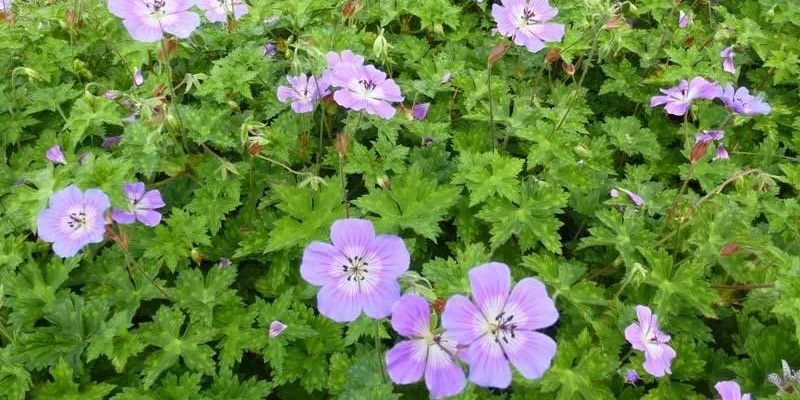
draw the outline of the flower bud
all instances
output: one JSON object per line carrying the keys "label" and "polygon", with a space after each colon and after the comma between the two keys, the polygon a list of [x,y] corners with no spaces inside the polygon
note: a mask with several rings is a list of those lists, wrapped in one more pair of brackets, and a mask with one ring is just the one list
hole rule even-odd
{"label": "flower bud", "polygon": [[613,30],[621,28],[627,25],[627,21],[620,15],[614,15],[606,21],[605,25],[604,25],[606,29]]}
{"label": "flower bud", "polygon": [[565,72],[566,73],[571,76],[575,74],[576,69],[573,63],[566,63],[562,65],[562,67]]}
{"label": "flower bud", "polygon": [[490,65],[494,63],[504,56],[509,47],[508,43],[506,41],[502,41],[497,43],[491,51],[488,57],[488,62]]}
{"label": "flower bud", "polygon": [[359,0],[348,0],[344,5],[342,9],[342,16],[345,18],[351,18],[361,10],[364,8],[363,2]]}
{"label": "flower bud", "polygon": [[391,182],[390,178],[386,175],[383,175],[377,179],[377,183],[380,188],[388,190],[391,189]]}
{"label": "flower bud", "polygon": [[76,18],[74,11],[68,9],[65,13],[65,18],[66,26],[71,29],[75,26],[75,16]]}
{"label": "flower bud", "polygon": [[721,249],[719,254],[724,257],[728,257],[733,255],[738,252],[739,248],[739,246],[734,242],[727,242]]}
{"label": "flower bud", "polygon": [[551,64],[557,62],[560,58],[560,49],[556,48],[551,48],[548,52],[545,57],[545,62],[549,64]]}
{"label": "flower bud", "polygon": [[350,138],[347,134],[338,134],[335,140],[335,147],[340,157],[344,157],[346,154],[349,146],[349,142]]}
{"label": "flower bud", "polygon": [[378,35],[373,43],[373,53],[376,58],[380,59],[388,57],[388,50],[391,46],[387,41],[384,36],[384,30],[381,28]]}
{"label": "flower bud", "polygon": [[702,141],[697,142],[691,151],[690,156],[691,163],[695,163],[701,159],[705,154],[710,142]]}

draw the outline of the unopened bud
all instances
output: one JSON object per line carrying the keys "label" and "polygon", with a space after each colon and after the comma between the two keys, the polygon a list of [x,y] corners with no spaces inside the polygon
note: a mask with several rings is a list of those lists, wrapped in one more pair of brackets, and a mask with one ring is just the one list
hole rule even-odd
{"label": "unopened bud", "polygon": [[344,5],[342,9],[342,16],[345,18],[350,18],[357,14],[360,10],[364,8],[363,2],[359,0],[348,0]]}
{"label": "unopened bud", "polygon": [[68,9],[65,13],[65,21],[68,28],[73,28],[75,25],[75,14],[73,11]]}
{"label": "unopened bud", "polygon": [[200,265],[206,256],[196,248],[192,248],[190,255],[192,260],[198,265]]}
{"label": "unopened bud", "polygon": [[545,57],[545,62],[549,64],[552,64],[556,62],[560,59],[560,49],[556,48],[551,48],[548,52]]}
{"label": "unopened bud", "polygon": [[508,42],[504,41],[500,41],[502,42],[497,43],[491,51],[488,57],[488,62],[490,65],[494,63],[504,56],[509,46]]}
{"label": "unopened bud", "polygon": [[377,179],[377,183],[380,188],[388,190],[391,189],[391,181],[388,176],[384,175]]}
{"label": "unopened bud", "polygon": [[384,36],[384,30],[381,28],[378,35],[373,43],[373,53],[375,57],[380,59],[388,56],[388,50],[391,46],[387,41]]}
{"label": "unopened bud", "polygon": [[709,144],[710,143],[705,141],[701,141],[696,143],[692,150],[690,154],[690,159],[692,163],[695,163],[701,159],[705,154]]}
{"label": "unopened bud", "polygon": [[344,157],[347,153],[350,137],[346,134],[338,134],[335,140],[335,147],[340,157]]}
{"label": "unopened bud", "polygon": [[620,15],[614,15],[606,21],[605,26],[606,29],[612,30],[621,28],[627,25],[627,21]]}
{"label": "unopened bud", "polygon": [[727,243],[721,248],[720,253],[721,256],[726,257],[730,256],[738,252],[739,248],[739,246],[734,242],[730,242],[728,243]]}
{"label": "unopened bud", "polygon": [[566,73],[571,76],[574,75],[576,69],[573,63],[566,63],[562,65],[562,67],[565,72]]}

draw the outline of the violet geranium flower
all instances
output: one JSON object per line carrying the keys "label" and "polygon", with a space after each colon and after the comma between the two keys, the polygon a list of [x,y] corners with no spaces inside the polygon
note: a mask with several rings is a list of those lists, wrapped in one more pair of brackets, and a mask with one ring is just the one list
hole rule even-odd
{"label": "violet geranium flower", "polygon": [[270,339],[273,339],[279,336],[287,327],[287,325],[286,325],[280,321],[276,320],[275,320],[270,323],[269,327],[269,331],[268,335]]}
{"label": "violet geranium flower", "polygon": [[335,221],[331,227],[331,244],[320,242],[313,242],[305,248],[301,264],[300,272],[303,279],[310,283],[321,287],[317,295],[318,309],[320,313],[337,322],[347,322],[355,320],[362,312],[372,318],[384,318],[391,314],[392,306],[400,297],[400,289],[397,278],[409,268],[410,256],[401,237],[390,235],[376,235],[372,224],[369,220],[355,219],[343,219]]}
{"label": "violet geranium flower", "polygon": [[771,111],[771,107],[761,98],[750,94],[748,88],[742,87],[735,89],[731,83],[727,83],[725,87],[717,86],[717,95],[721,100],[730,110],[736,114],[745,116],[758,115],[768,115]]}
{"label": "violet geranium flower", "polygon": [[456,343],[447,332],[432,334],[430,325],[431,313],[428,303],[418,294],[406,294],[392,306],[392,327],[399,334],[410,339],[398,343],[386,353],[386,362],[389,375],[392,381],[397,384],[410,384],[418,381],[424,377],[428,389],[432,397],[436,399],[455,395],[462,391],[466,382],[464,372],[454,359],[457,349]]}
{"label": "violet geranium flower", "polygon": [[187,38],[201,23],[198,15],[188,10],[195,4],[195,0],[109,0],[108,9],[114,15],[123,19],[123,23],[129,33],[135,40],[147,43],[156,42],[162,38],[165,31],[180,38]]}
{"label": "violet geranium flower", "polygon": [[277,91],[277,96],[279,101],[284,102],[288,100],[292,100],[291,107],[295,113],[305,113],[312,112],[314,108],[314,101],[328,94],[327,88],[322,79],[318,79],[313,76],[308,76],[303,74],[296,76],[285,76],[291,87],[284,86],[280,86]]}
{"label": "violet geranium flower", "polygon": [[334,99],[339,105],[355,111],[364,110],[371,115],[377,115],[384,119],[390,119],[396,114],[396,109],[391,106],[391,102],[401,102],[404,98],[401,94],[399,86],[383,72],[370,65],[363,66],[345,65],[333,69],[331,82],[343,88],[334,91]]}
{"label": "violet geranium flower", "polygon": [[629,198],[636,206],[640,206],[644,204],[643,198],[636,193],[630,191],[622,188],[617,189],[613,187],[610,192],[610,197],[615,198],[619,197],[619,190],[627,194]]}
{"label": "violet geranium flower", "polygon": [[735,381],[722,381],[715,384],[715,388],[720,395],[722,400],[751,400],[751,394],[746,394],[742,395],[740,387]]}
{"label": "violet geranium flower", "polygon": [[105,149],[110,149],[115,145],[121,141],[122,139],[121,135],[116,135],[108,137],[107,137],[102,141],[101,146]]}
{"label": "violet geranium flower", "polygon": [[630,384],[633,385],[640,379],[640,377],[636,371],[632,369],[628,369],[625,374],[624,377],[625,381]]}
{"label": "violet geranium flower", "polygon": [[723,59],[723,70],[732,74],[735,74],[736,71],[733,59],[735,55],[733,51],[734,46],[733,45],[723,49],[720,53],[720,55]]}
{"label": "violet geranium flower", "polygon": [[650,107],[655,107],[661,105],[665,105],[665,109],[668,114],[679,116],[685,115],[692,101],[696,99],[705,99],[712,100],[718,96],[718,91],[717,86],[701,77],[695,77],[691,81],[681,80],[678,86],[667,89],[659,89],[664,95],[655,96],[651,98]]}
{"label": "violet geranium flower", "polygon": [[211,22],[227,22],[227,17],[229,13],[232,13],[235,20],[239,19],[243,16],[248,13],[249,9],[247,5],[241,0],[196,0],[197,6],[204,11],[207,19]]}
{"label": "violet geranium flower", "polygon": [[565,29],[564,24],[546,23],[557,15],[558,9],[550,6],[547,0],[502,0],[502,5],[494,4],[492,8],[492,15],[497,25],[497,31],[513,40],[516,45],[523,45],[531,52],[536,53],[545,47],[544,42],[560,41],[564,37]]}
{"label": "violet geranium flower", "polygon": [[415,119],[420,120],[424,120],[428,113],[430,107],[430,103],[424,103],[420,104],[415,104],[411,110],[411,114]]}
{"label": "violet geranium flower", "polygon": [[121,224],[131,224],[138,220],[146,226],[153,227],[160,223],[162,215],[155,210],[166,205],[163,201],[160,192],[156,189],[145,192],[145,185],[143,182],[131,183],[124,183],[124,191],[128,201],[128,210],[113,209],[111,215],[113,220]]}
{"label": "violet geranium flower", "polygon": [[55,145],[47,150],[45,153],[45,157],[50,161],[55,164],[67,164],[67,161],[59,145]]}
{"label": "violet geranium flower", "polygon": [[665,343],[670,341],[670,336],[664,333],[659,329],[656,315],[654,315],[649,307],[639,305],[635,307],[638,319],[638,322],[634,322],[625,329],[625,336],[635,350],[643,351],[645,358],[643,366],[647,372],[656,377],[660,377],[671,372],[670,368],[672,361],[676,355],[675,350]]}
{"label": "violet geranium flower", "polygon": [[469,275],[473,301],[462,295],[454,295],[447,301],[442,317],[442,325],[455,339],[460,346],[469,346],[459,354],[463,360],[469,364],[469,380],[480,386],[504,388],[510,386],[512,374],[509,363],[513,364],[525,378],[534,379],[541,377],[550,366],[556,351],[556,343],[549,337],[534,330],[547,327],[555,323],[559,314],[543,283],[534,277],[520,280],[512,290],[509,268],[504,264],[493,262],[470,269]]}
{"label": "violet geranium flower", "polygon": [[678,24],[680,29],[685,29],[691,21],[691,17],[683,11],[681,10],[679,13]]}
{"label": "violet geranium flower", "polygon": [[87,244],[102,242],[105,232],[105,211],[110,207],[108,196],[98,189],[89,189],[84,193],[73,184],[66,188],[53,194],[49,200],[49,208],[40,212],[37,218],[37,229],[39,237],[46,242],[53,243],[53,251],[60,257],[72,257]]}

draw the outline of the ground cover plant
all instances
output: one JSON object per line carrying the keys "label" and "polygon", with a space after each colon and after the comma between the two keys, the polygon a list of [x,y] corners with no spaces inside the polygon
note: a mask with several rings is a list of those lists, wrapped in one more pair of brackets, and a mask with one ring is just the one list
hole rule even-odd
{"label": "ground cover plant", "polygon": [[800,174],[799,142],[800,4],[791,0],[482,0],[129,0],[3,0],[0,21],[0,399],[531,399],[790,399],[800,391]]}

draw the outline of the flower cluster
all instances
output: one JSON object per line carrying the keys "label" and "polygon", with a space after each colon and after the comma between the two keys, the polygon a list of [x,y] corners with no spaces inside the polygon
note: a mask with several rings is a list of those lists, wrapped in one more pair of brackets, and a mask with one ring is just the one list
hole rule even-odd
{"label": "flower cluster", "polygon": [[502,0],[502,5],[496,4],[492,5],[492,15],[497,25],[497,32],[511,38],[515,44],[524,46],[531,52],[535,53],[545,48],[545,42],[556,42],[561,40],[566,32],[563,24],[547,22],[557,15],[558,9],[550,6],[547,0]]}
{"label": "flower cluster", "polygon": [[681,80],[676,88],[660,89],[663,95],[653,96],[650,101],[650,107],[664,105],[667,113],[672,115],[683,116],[687,113],[692,102],[697,99],[712,100],[718,98],[735,114],[744,116],[759,115],[765,115],[771,113],[771,107],[759,97],[750,95],[749,90],[745,87],[734,89],[733,85],[728,82],[724,87],[701,77],[695,77],[691,81]]}

